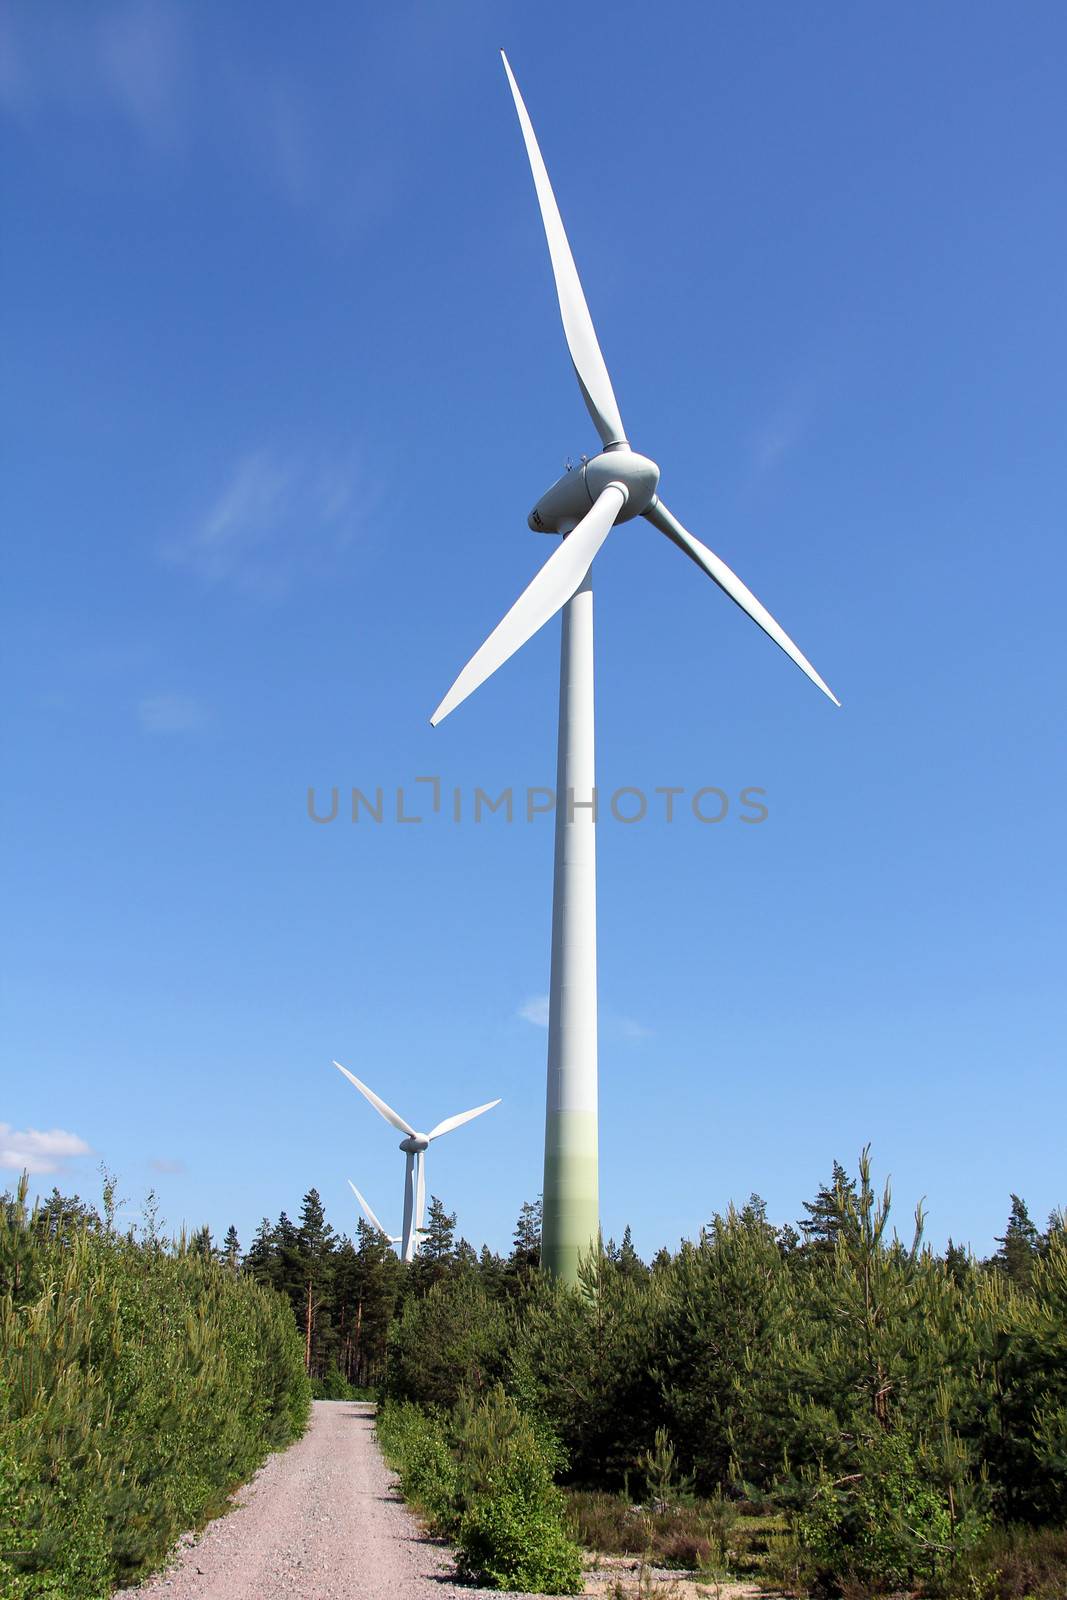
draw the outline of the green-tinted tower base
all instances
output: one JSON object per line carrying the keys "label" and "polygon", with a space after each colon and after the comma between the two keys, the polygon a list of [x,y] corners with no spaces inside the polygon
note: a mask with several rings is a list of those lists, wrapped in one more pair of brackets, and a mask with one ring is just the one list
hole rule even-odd
{"label": "green-tinted tower base", "polygon": [[563,610],[560,705],[555,831],[555,851],[541,1266],[566,1282],[577,1283],[579,1259],[593,1249],[599,1236],[598,1159],[594,723],[593,718],[593,600],[589,576]]}

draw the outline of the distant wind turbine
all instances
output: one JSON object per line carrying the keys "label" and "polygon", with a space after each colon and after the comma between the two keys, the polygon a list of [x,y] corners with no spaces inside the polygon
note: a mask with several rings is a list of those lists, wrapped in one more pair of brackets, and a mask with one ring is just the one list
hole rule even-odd
{"label": "distant wind turbine", "polygon": [[381,1233],[389,1244],[396,1244],[401,1243],[401,1236],[391,1236],[387,1232],[365,1198],[349,1178],[348,1184],[364,1214],[374,1229]]}
{"label": "distant wind turbine", "polygon": [[[641,517],[677,546],[752,620],[836,706],[839,702],[808,660],[738,576],[675,518],[658,496],[659,465],[631,449],[534,130],[506,56],[501,52],[539,202],[566,340],[582,395],[602,443],[602,452],[556,480],[527,517],[531,530],[564,536],[517,601],[460,673],[430,719],[436,726],[562,609],[562,622],[543,1214],[542,1266],[568,1281],[577,1281],[579,1257],[596,1244],[598,1233],[598,1142],[592,562],[616,525]],[[622,220],[623,239],[633,235],[632,216]],[[649,197],[635,194],[629,198],[641,210]]]}
{"label": "distant wind turbine", "polygon": [[[346,1068],[334,1060],[333,1065],[354,1085],[387,1122],[406,1135],[399,1147],[406,1155],[404,1191],[403,1231],[401,1238],[401,1259],[407,1263],[413,1260],[417,1239],[423,1232],[422,1223],[425,1199],[425,1152],[431,1141],[455,1129],[499,1104],[499,1099],[445,1119],[426,1133],[420,1133]],[[348,1180],[365,1212],[376,1227],[385,1232],[363,1198]]]}

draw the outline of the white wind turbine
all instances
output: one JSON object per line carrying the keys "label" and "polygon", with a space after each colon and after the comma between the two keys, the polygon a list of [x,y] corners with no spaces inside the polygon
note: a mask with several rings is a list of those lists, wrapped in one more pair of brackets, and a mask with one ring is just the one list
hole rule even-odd
{"label": "white wind turbine", "polygon": [[381,1233],[389,1244],[397,1244],[402,1242],[401,1236],[393,1236],[389,1235],[363,1195],[349,1178],[348,1183],[359,1205],[367,1219],[376,1230]]}
{"label": "white wind turbine", "polygon": [[[404,1190],[403,1230],[401,1240],[401,1259],[407,1263],[413,1260],[417,1240],[423,1231],[422,1224],[425,1199],[425,1153],[431,1141],[455,1129],[499,1104],[499,1099],[445,1119],[427,1133],[420,1133],[355,1076],[335,1060],[334,1065],[361,1093],[388,1123],[405,1135],[399,1147],[406,1155]],[[350,1185],[371,1221],[384,1233],[385,1232],[349,1179]]]}
{"label": "white wind turbine", "polygon": [[658,496],[658,464],[631,451],[534,130],[507,59],[501,51],[529,160],[547,241],[565,335],[581,391],[604,449],[562,477],[543,495],[527,519],[532,530],[565,535],[519,599],[464,668],[430,720],[438,724],[562,608],[562,623],[542,1249],[542,1264],[554,1273],[574,1282],[579,1258],[598,1239],[598,1198],[594,719],[591,563],[615,525],[642,516],[691,558],[837,706],[838,700],[799,649],[735,573],[677,521]]}

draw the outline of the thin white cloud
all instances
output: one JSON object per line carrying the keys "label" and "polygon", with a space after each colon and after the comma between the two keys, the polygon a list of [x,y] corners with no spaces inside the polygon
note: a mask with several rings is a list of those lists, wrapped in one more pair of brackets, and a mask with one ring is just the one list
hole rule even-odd
{"label": "thin white cloud", "polygon": [[16,1130],[9,1124],[0,1122],[0,1168],[28,1171],[31,1175],[59,1172],[71,1158],[90,1153],[90,1146],[77,1135],[61,1129],[42,1131],[32,1129]]}
{"label": "thin white cloud", "polygon": [[[639,1041],[651,1037],[653,1030],[633,1017],[608,1011],[604,1018],[605,1024],[616,1036],[632,1041]],[[549,1020],[549,995],[539,995],[528,998],[518,1009],[517,1016],[522,1020],[539,1027],[547,1028]]]}
{"label": "thin white cloud", "polygon": [[17,18],[10,11],[0,26],[0,108],[25,123],[39,112],[59,112],[77,116],[117,115],[131,124],[144,140],[157,147],[177,143],[187,122],[186,109],[187,52],[183,12],[170,0],[130,0],[110,7],[24,8]]}
{"label": "thin white cloud", "polygon": [[619,1016],[614,1019],[617,1028],[624,1038],[635,1041],[646,1039],[652,1036],[652,1029],[635,1019],[625,1016]]}
{"label": "thin white cloud", "polygon": [[163,693],[143,697],[137,704],[137,716],[143,730],[150,733],[177,733],[191,731],[201,726],[204,720],[204,713],[198,703],[189,696],[173,693]]}
{"label": "thin white cloud", "polygon": [[184,55],[180,13],[162,0],[136,0],[99,19],[96,46],[103,85],[117,105],[152,143],[171,143],[180,135],[183,62]]}
{"label": "thin white cloud", "polygon": [[183,1175],[187,1170],[185,1162],[178,1158],[156,1157],[150,1163],[150,1167],[153,1172],[165,1175]]}
{"label": "thin white cloud", "polygon": [[530,998],[519,1008],[518,1013],[519,1018],[540,1027],[547,1028],[549,1019],[549,998],[547,994]]}
{"label": "thin white cloud", "polygon": [[228,583],[245,592],[272,599],[285,591],[296,571],[316,569],[347,546],[357,531],[361,501],[355,467],[350,457],[302,454],[280,456],[265,449],[248,453],[234,464],[220,492],[188,532],[165,547],[162,555],[174,564],[186,567],[210,584]]}
{"label": "thin white cloud", "polygon": [[781,401],[754,432],[750,441],[752,464],[757,476],[762,477],[772,473],[784,458],[801,444],[811,425],[815,411],[815,384],[809,381],[798,384]]}

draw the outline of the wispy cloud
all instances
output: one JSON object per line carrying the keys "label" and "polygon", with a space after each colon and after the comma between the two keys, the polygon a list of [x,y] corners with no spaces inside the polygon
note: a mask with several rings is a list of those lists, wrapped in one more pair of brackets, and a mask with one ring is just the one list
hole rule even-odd
{"label": "wispy cloud", "polygon": [[16,1130],[9,1124],[0,1122],[0,1168],[27,1171],[31,1174],[45,1174],[61,1171],[69,1159],[90,1153],[90,1146],[77,1135],[61,1129],[42,1131],[32,1129]]}
{"label": "wispy cloud", "polygon": [[782,460],[801,444],[811,425],[815,410],[815,395],[814,386],[811,382],[798,384],[786,395],[751,435],[750,446],[752,463],[755,473],[762,477],[774,471]]}
{"label": "wispy cloud", "polygon": [[321,454],[280,455],[260,449],[244,456],[233,465],[221,490],[189,531],[165,546],[162,555],[172,563],[188,568],[209,584],[228,583],[249,594],[273,599],[285,592],[297,571],[318,569],[350,543],[359,525],[361,499],[355,465],[350,457]]}
{"label": "wispy cloud", "polygon": [[[633,1017],[607,1011],[604,1015],[605,1026],[616,1036],[631,1041],[640,1041],[651,1037],[653,1030]],[[518,1009],[517,1015],[520,1019],[539,1027],[547,1028],[549,1020],[549,995],[539,995],[528,998]]]}
{"label": "wispy cloud", "polygon": [[612,1018],[614,1026],[624,1039],[638,1041],[646,1039],[652,1036],[653,1030],[634,1018],[618,1015]]}
{"label": "wispy cloud", "polygon": [[528,998],[520,1007],[517,1014],[519,1018],[540,1027],[547,1028],[549,1019],[549,998],[547,994]]}
{"label": "wispy cloud", "polygon": [[146,732],[164,734],[186,732],[198,728],[205,720],[201,706],[191,697],[173,692],[144,696],[137,704],[137,716],[141,726]]}
{"label": "wispy cloud", "polygon": [[183,12],[169,0],[128,0],[112,6],[23,9],[17,20],[9,11],[0,26],[0,108],[21,121],[31,120],[39,112],[61,111],[74,115],[117,114],[153,146],[172,145],[181,138],[185,117],[187,50]]}
{"label": "wispy cloud", "polygon": [[134,0],[98,20],[97,51],[103,83],[117,106],[153,144],[170,144],[180,137],[183,121],[184,42],[180,12],[162,0]]}
{"label": "wispy cloud", "polygon": [[187,1172],[186,1162],[178,1158],[157,1157],[151,1160],[150,1167],[153,1172],[163,1175],[181,1175]]}

